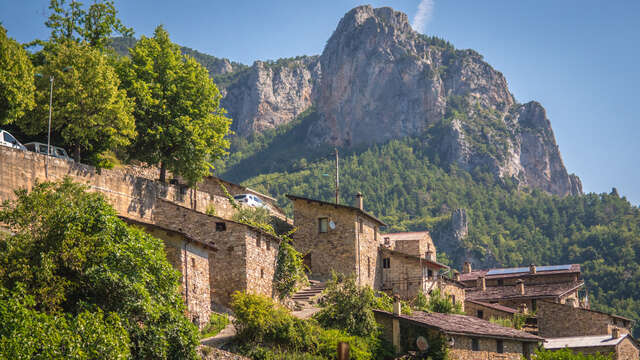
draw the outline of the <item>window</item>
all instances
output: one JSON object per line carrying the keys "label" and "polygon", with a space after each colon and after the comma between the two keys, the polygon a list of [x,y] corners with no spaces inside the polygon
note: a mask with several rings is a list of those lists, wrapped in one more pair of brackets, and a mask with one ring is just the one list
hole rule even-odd
{"label": "window", "polygon": [[378,229],[376,226],[374,229],[374,241],[377,242]]}
{"label": "window", "polygon": [[390,268],[390,258],[383,258],[383,268]]}
{"label": "window", "polygon": [[359,230],[360,233],[363,233],[364,231],[363,220],[360,218],[358,218]]}
{"label": "window", "polygon": [[261,268],[260,273],[260,277],[263,278],[264,278],[264,268]]}
{"label": "window", "polygon": [[429,269],[428,269],[427,273],[427,277],[430,279],[433,278],[433,270]]}
{"label": "window", "polygon": [[479,342],[477,338],[472,338],[472,351],[479,351]]}
{"label": "window", "polygon": [[500,286],[504,286],[504,280],[502,279],[498,279],[497,281],[497,285]]}
{"label": "window", "polygon": [[319,218],[319,233],[327,233],[328,231],[328,218]]}
{"label": "window", "polygon": [[532,312],[538,311],[537,310],[537,303],[536,299],[532,299]]}
{"label": "window", "polygon": [[13,136],[6,132],[4,132],[4,141],[5,141],[12,144],[16,144],[17,142],[17,141]]}
{"label": "window", "polygon": [[270,250],[270,242],[269,240],[265,240],[267,252],[268,251]]}
{"label": "window", "polygon": [[256,245],[259,249],[261,246],[261,234],[257,234],[256,239]]}
{"label": "window", "polygon": [[216,230],[217,232],[226,231],[226,223],[222,222],[216,222]]}
{"label": "window", "polygon": [[455,295],[451,295],[450,297],[452,304],[456,305],[454,304],[456,304],[456,299]]}
{"label": "window", "polygon": [[497,353],[503,353],[504,351],[504,347],[503,340],[497,340]]}
{"label": "window", "polygon": [[371,264],[370,259],[371,261],[370,257],[367,257],[368,274],[369,279],[371,276]]}
{"label": "window", "polygon": [[483,310],[477,310],[477,317],[481,319],[483,319]]}
{"label": "window", "polygon": [[195,267],[195,258],[191,258],[192,266],[193,267]]}

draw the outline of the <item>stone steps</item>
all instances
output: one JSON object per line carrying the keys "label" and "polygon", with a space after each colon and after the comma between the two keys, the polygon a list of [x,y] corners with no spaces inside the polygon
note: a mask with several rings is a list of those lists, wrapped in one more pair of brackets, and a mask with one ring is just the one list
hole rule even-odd
{"label": "stone steps", "polygon": [[310,280],[310,285],[307,287],[302,289],[296,293],[292,295],[292,299],[300,308],[304,308],[312,306],[315,304],[315,300],[320,296],[325,288],[325,284],[316,280]]}

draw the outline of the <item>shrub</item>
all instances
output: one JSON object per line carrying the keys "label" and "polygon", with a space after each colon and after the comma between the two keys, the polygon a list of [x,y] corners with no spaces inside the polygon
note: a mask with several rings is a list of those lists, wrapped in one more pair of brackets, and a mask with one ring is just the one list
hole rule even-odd
{"label": "shrub", "polygon": [[322,308],[314,317],[323,327],[340,329],[355,335],[364,336],[369,336],[378,332],[378,326],[374,317],[372,309],[376,303],[375,292],[369,287],[359,287],[356,283],[354,276],[346,277],[334,273],[331,280],[328,282],[322,298],[319,303]]}
{"label": "shrub", "polygon": [[200,338],[205,338],[209,337],[214,336],[224,329],[229,323],[229,317],[225,314],[211,313],[210,320],[208,324],[200,331]]}
{"label": "shrub", "polygon": [[[12,293],[20,287],[33,298],[34,305],[29,307],[55,319],[62,318],[88,322],[88,326],[113,333],[117,322],[127,331],[132,359],[196,358],[197,328],[184,316],[185,308],[180,292],[179,273],[168,263],[162,242],[137,228],[131,227],[119,219],[115,211],[99,193],[88,192],[86,187],[66,179],[61,182],[36,184],[30,193],[25,190],[16,191],[16,201],[2,203],[0,210],[0,222],[4,222],[15,235],[0,238],[0,285]],[[52,339],[56,336],[67,337],[64,330],[51,334]],[[101,325],[100,311],[105,315],[101,318],[114,324]]]}
{"label": "shrub", "polygon": [[414,302],[414,308],[421,311],[442,313],[463,314],[461,303],[457,301],[454,305],[450,298],[439,289],[432,290],[428,298],[423,293],[419,293]]}
{"label": "shrub", "polygon": [[282,299],[294,293],[300,284],[307,284],[308,280],[305,271],[306,268],[303,262],[303,255],[293,247],[287,239],[283,238],[280,244],[274,278],[274,285],[279,294],[280,298]]}
{"label": "shrub", "polygon": [[599,354],[593,355],[584,355],[581,353],[574,353],[569,349],[564,349],[556,351],[552,351],[541,349],[536,352],[536,360],[611,360],[611,357]]}

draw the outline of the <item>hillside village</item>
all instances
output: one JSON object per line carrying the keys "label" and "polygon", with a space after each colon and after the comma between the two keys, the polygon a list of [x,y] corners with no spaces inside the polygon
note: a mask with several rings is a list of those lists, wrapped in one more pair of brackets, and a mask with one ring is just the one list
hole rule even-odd
{"label": "hillside village", "polygon": [[446,40],[417,32],[406,14],[387,7],[357,6],[342,16],[320,55],[254,62],[251,66],[212,56],[172,42],[165,26],[159,24],[151,36],[138,36],[121,22],[113,0],[97,0],[90,4],[49,0],[49,39],[20,44],[0,25],[0,359],[103,359],[410,360],[640,360],[640,210],[617,192],[584,195],[580,178],[566,169],[544,107],[536,101],[519,103],[509,89],[506,78],[473,49],[457,49]]}
{"label": "hillside village", "polygon": [[[215,177],[207,177],[197,189],[187,187],[177,179],[167,184],[159,183],[153,170],[133,167],[99,171],[89,166],[58,159],[47,159],[44,155],[0,147],[0,158],[3,165],[0,175],[0,201],[13,199],[13,190],[33,187],[37,182],[60,180],[68,176],[75,181],[88,184],[91,190],[101,192],[115,208],[122,219],[163,240],[167,257],[173,267],[182,273],[182,293],[191,321],[201,328],[207,324],[213,311],[227,311],[233,293],[238,291],[278,298],[273,285],[280,239],[257,227],[233,221],[234,209],[227,195],[252,194],[264,199],[272,216],[289,229],[294,228],[293,245],[301,252],[312,284],[280,302],[294,310],[313,309],[332,273],[354,275],[358,285],[384,292],[398,299],[393,312],[375,310],[375,317],[388,341],[393,344],[398,354],[421,352],[422,340],[436,333],[447,337],[452,359],[528,359],[539,346],[552,350],[568,348],[576,352],[612,354],[614,359],[638,359],[640,346],[630,333],[634,321],[627,318],[590,309],[588,291],[584,286],[580,264],[532,264],[528,267],[510,268],[474,269],[468,261],[460,271],[438,262],[436,248],[428,232],[385,233],[382,228],[389,226],[365,210],[365,194],[355,194],[352,206],[291,195],[287,196],[293,204],[293,219],[287,218],[271,197]],[[429,297],[436,289],[460,306],[466,315],[414,312],[409,316],[400,311],[400,300],[412,301],[421,293]],[[495,324],[498,319],[522,322],[519,330]]]}

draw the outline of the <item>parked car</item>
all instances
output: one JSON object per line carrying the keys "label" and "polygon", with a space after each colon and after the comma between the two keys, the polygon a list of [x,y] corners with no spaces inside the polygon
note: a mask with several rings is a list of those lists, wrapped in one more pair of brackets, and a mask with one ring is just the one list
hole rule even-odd
{"label": "parked car", "polygon": [[[30,151],[45,155],[47,154],[47,145],[42,143],[36,142],[30,142],[24,145],[26,149]],[[73,161],[72,157],[69,157],[65,149],[55,146],[51,145],[50,148],[51,153],[50,155],[54,157],[69,161]]]}
{"label": "parked car", "polygon": [[9,147],[21,150],[26,150],[25,146],[20,143],[17,139],[8,132],[4,130],[0,130],[0,145],[3,146]]}
{"label": "parked car", "polygon": [[268,208],[268,205],[264,202],[258,196],[251,194],[238,194],[240,195],[235,195],[234,198],[237,202],[245,204],[249,206],[255,207],[259,207]]}

